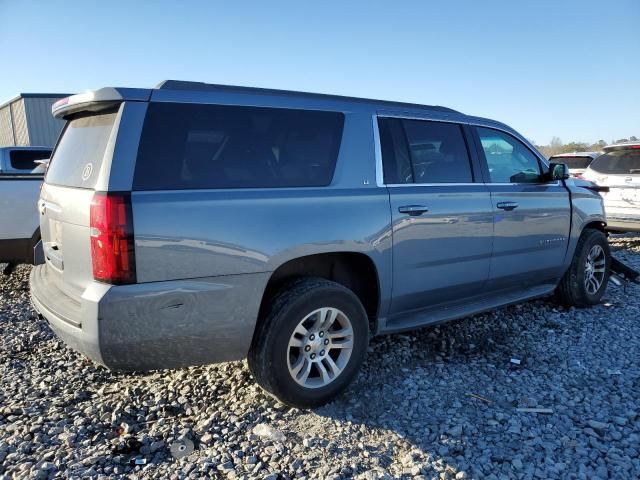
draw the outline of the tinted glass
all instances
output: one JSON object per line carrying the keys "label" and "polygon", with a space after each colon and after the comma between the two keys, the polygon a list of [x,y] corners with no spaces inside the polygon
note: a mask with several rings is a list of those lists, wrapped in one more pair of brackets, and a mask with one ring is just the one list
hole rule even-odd
{"label": "tinted glass", "polygon": [[477,129],[488,167],[491,183],[534,183],[540,181],[541,170],[536,156],[521,142],[509,134],[488,128],[478,127]]}
{"label": "tinted glass", "polygon": [[403,121],[413,168],[414,183],[471,183],[473,179],[469,158],[461,127],[457,124],[415,120],[405,120]]}
{"label": "tinted glass", "polygon": [[34,162],[37,160],[46,160],[50,158],[51,152],[50,150],[14,150],[9,152],[10,158],[10,164],[12,169],[23,170],[26,172],[30,172],[40,165]]}
{"label": "tinted glass", "polygon": [[379,126],[384,176],[384,180],[386,184],[396,184],[413,183],[413,170],[408,150],[404,131],[401,120],[389,118],[378,118]]}
{"label": "tinted glass", "polygon": [[110,135],[113,128],[117,113],[111,113],[79,117],[68,122],[52,157],[46,176],[46,182],[52,184],[82,188],[91,188],[95,186]]}
{"label": "tinted glass", "polygon": [[144,124],[134,177],[134,190],[242,188],[327,186],[332,180],[341,139],[344,120],[343,114],[335,112],[248,107],[162,103],[150,103]]}
{"label": "tinted glass", "polygon": [[417,120],[405,120],[389,118],[380,118],[379,122],[385,184],[421,183],[471,183],[473,179],[467,150],[461,127],[457,124]]}
{"label": "tinted glass", "polygon": [[640,149],[630,149],[628,150],[617,150],[609,152],[597,158],[590,166],[591,169],[599,173],[612,174],[640,174]]}
{"label": "tinted glass", "polygon": [[564,157],[551,157],[550,160],[556,163],[564,163],[571,169],[586,169],[592,161],[592,157],[573,156],[575,157],[562,156]]}

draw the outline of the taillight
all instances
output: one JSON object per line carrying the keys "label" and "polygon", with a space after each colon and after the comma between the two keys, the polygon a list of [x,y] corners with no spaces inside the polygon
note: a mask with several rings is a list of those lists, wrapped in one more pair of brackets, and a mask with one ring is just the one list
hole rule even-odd
{"label": "taillight", "polygon": [[95,280],[113,284],[127,284],[136,282],[134,240],[131,201],[129,193],[115,192],[96,192],[90,205],[90,229],[93,275]]}

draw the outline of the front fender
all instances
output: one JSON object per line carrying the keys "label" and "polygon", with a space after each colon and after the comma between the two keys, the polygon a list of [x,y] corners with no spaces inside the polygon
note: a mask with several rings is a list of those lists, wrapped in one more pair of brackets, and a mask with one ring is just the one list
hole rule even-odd
{"label": "front fender", "polygon": [[568,184],[567,186],[570,192],[572,205],[571,226],[570,234],[567,251],[565,258],[565,268],[568,268],[573,258],[578,241],[585,228],[592,227],[596,227],[603,230],[607,223],[602,197],[597,193],[573,184]]}

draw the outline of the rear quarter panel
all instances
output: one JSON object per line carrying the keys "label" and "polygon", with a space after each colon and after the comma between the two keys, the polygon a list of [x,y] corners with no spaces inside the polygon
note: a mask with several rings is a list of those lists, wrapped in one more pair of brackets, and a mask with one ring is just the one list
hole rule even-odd
{"label": "rear quarter panel", "polygon": [[383,189],[358,189],[336,190],[308,189],[237,191],[139,192],[133,194],[134,222],[138,282],[144,282],[273,271],[280,265],[294,258],[319,253],[344,251],[368,253],[376,262],[382,262],[386,249],[390,248],[388,196]]}
{"label": "rear quarter panel", "polygon": [[344,134],[333,180],[330,186],[317,188],[235,189],[151,191],[132,191],[137,276],[139,283],[267,272],[272,272],[287,261],[307,255],[334,252],[357,252],[367,254],[377,267],[381,294],[381,316],[391,291],[391,232],[389,198],[386,188],[376,186],[375,152],[370,110],[362,113],[345,112]]}

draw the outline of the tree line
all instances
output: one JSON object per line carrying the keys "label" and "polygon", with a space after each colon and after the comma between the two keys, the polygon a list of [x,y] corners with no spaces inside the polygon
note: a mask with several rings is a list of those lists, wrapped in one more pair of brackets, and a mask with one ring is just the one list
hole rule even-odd
{"label": "tree line", "polygon": [[554,136],[548,145],[536,145],[536,147],[546,158],[563,153],[579,152],[592,151],[597,152],[602,150],[602,148],[610,144],[633,142],[637,142],[638,138],[635,136],[614,140],[608,143],[604,140],[600,140],[595,143],[591,144],[583,142],[577,142],[563,143],[560,138]]}

